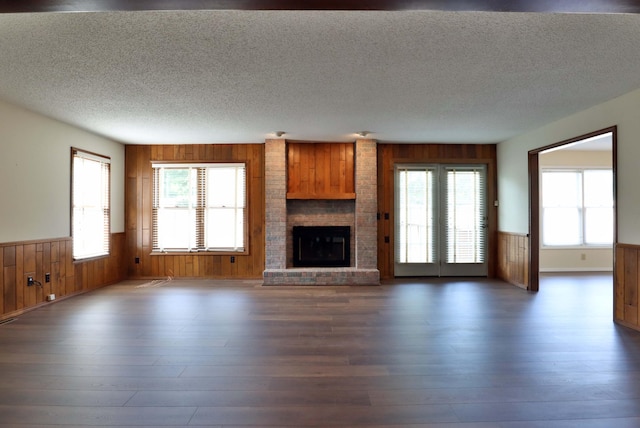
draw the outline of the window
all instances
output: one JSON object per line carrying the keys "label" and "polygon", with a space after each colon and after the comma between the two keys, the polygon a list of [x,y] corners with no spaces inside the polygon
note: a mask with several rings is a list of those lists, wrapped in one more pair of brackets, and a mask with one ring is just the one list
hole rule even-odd
{"label": "window", "polygon": [[201,251],[244,252],[246,231],[246,191],[245,172],[246,168],[244,163],[223,164],[153,164],[153,186],[152,235],[154,251]]}
{"label": "window", "polygon": [[110,219],[110,158],[93,154],[76,149],[72,149],[72,221],[73,259],[81,259],[109,255]]}
{"label": "window", "polygon": [[433,167],[411,168],[402,167],[397,169],[397,224],[395,241],[396,245],[396,258],[398,263],[434,263],[436,259],[436,236],[437,232],[436,225],[437,219],[435,210],[437,206],[435,202],[436,171]]}
{"label": "window", "polygon": [[611,169],[564,169],[560,170],[542,170],[542,243],[546,246],[610,246],[613,242],[613,175]]}
{"label": "window", "polygon": [[478,166],[471,167],[446,167],[446,229],[445,240],[447,248],[446,255],[447,263],[481,263],[485,262],[486,244],[485,224],[487,220],[486,213],[486,176],[484,167]]}

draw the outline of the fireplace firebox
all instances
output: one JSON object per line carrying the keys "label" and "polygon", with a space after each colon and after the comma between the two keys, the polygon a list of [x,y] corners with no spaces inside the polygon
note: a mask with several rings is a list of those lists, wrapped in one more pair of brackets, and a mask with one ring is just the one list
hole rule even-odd
{"label": "fireplace firebox", "polygon": [[293,226],[293,267],[350,267],[350,226]]}

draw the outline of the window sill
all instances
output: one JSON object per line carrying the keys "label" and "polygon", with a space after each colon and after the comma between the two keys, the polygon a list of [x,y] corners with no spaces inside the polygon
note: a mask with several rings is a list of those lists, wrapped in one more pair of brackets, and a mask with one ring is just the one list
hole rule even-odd
{"label": "window sill", "polygon": [[152,256],[192,256],[196,255],[211,256],[223,256],[227,255],[236,256],[245,256],[249,255],[249,251],[190,251],[153,251],[149,254]]}
{"label": "window sill", "polygon": [[577,245],[575,246],[541,246],[540,249],[543,250],[604,250],[613,249],[613,245]]}
{"label": "window sill", "polygon": [[73,263],[80,263],[94,261],[102,259],[109,258],[110,254],[109,253],[102,255],[92,256],[84,258],[73,259]]}

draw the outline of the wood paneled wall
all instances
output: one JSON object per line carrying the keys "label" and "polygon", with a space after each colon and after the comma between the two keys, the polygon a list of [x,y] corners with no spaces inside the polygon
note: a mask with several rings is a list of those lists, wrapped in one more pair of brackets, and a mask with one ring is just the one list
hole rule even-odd
{"label": "wood paneled wall", "polygon": [[[265,258],[265,239],[264,235],[265,213],[264,180],[264,144],[203,144],[201,145],[127,145],[125,155],[126,182],[125,187],[126,257],[126,273],[129,278],[203,277],[216,278],[261,278],[264,270]],[[152,236],[152,161],[219,162],[246,162],[247,168],[248,223],[249,231],[248,254],[232,254],[236,261],[231,263],[231,255],[189,254],[151,254]],[[134,262],[139,257],[139,264]]]}
{"label": "wood paneled wall", "polygon": [[639,303],[640,287],[640,246],[628,244],[616,244],[615,248],[614,295],[614,317],[615,321],[636,330],[640,330],[640,307]]}
{"label": "wood paneled wall", "polygon": [[[55,294],[57,300],[65,297],[99,288],[105,285],[115,283],[124,279],[124,268],[123,261],[125,233],[111,234],[111,256],[77,262],[73,262],[71,238],[65,238],[0,244],[0,289],[2,293],[0,300],[0,318],[6,319],[47,303],[46,298],[49,294]],[[27,276],[31,276],[43,286],[27,286]],[[50,273],[51,282],[45,283],[45,273]]]}
{"label": "wood paneled wall", "polygon": [[354,143],[306,143],[287,142],[287,198],[292,199],[355,199],[354,150]]}
{"label": "wood paneled wall", "polygon": [[396,163],[471,164],[487,164],[488,236],[488,277],[495,277],[495,272],[497,241],[496,237],[497,227],[497,210],[492,201],[497,200],[496,151],[496,146],[491,144],[395,144],[379,143],[378,148],[378,211],[380,215],[378,231],[378,267],[381,278],[392,278],[394,274],[394,168]]}
{"label": "wood paneled wall", "polygon": [[527,289],[529,285],[529,237],[525,234],[516,234],[504,232],[498,232],[497,257],[497,265],[496,276],[500,279],[522,288]]}

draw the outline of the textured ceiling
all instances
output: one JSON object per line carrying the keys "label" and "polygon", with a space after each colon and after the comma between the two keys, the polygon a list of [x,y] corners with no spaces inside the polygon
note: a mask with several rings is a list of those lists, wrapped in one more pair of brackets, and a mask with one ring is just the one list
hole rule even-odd
{"label": "textured ceiling", "polygon": [[640,15],[409,11],[384,12],[362,11],[235,11],[231,10],[8,14],[0,14],[0,99],[126,143],[173,143],[262,142],[276,131],[286,131],[289,139],[335,141],[353,140],[356,131],[367,131],[377,140],[403,142],[499,142],[640,87]]}

